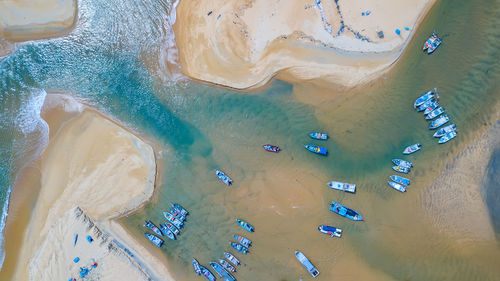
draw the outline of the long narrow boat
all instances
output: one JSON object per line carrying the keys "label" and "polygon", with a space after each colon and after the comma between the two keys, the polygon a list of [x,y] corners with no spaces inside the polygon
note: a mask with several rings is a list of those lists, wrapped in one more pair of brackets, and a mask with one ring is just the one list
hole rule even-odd
{"label": "long narrow boat", "polygon": [[342,191],[353,193],[355,193],[356,189],[356,185],[354,184],[344,183],[342,182],[332,181],[327,184],[330,188]]}
{"label": "long narrow boat", "polygon": [[311,275],[314,278],[318,276],[320,272],[316,268],[303,253],[299,251],[295,251],[295,255],[297,259],[306,269]]}
{"label": "long narrow boat", "polygon": [[312,132],[308,134],[310,135],[309,136],[314,139],[321,140],[327,140],[328,138],[328,134],[319,132]]}
{"label": "long narrow boat", "polygon": [[346,207],[334,201],[332,201],[331,206],[330,204],[329,210],[340,215],[348,218],[355,221],[359,221],[363,220],[362,216],[356,211],[352,209]]}
{"label": "long narrow boat", "polygon": [[224,251],[224,255],[226,259],[236,266],[239,265],[240,265],[240,261],[233,255],[231,253],[225,252]]}
{"label": "long narrow boat", "polygon": [[244,254],[247,254],[248,252],[248,248],[245,247],[237,243],[231,242],[231,246],[238,251]]}
{"label": "long narrow boat", "polygon": [[442,115],[438,118],[433,121],[429,126],[429,129],[436,129],[449,121],[449,117],[445,114],[443,115]]}
{"label": "long narrow boat", "polygon": [[429,114],[433,111],[439,106],[439,102],[437,100],[433,100],[433,102],[432,102],[426,107],[424,111],[424,115],[428,115]]}
{"label": "long narrow boat", "polygon": [[219,264],[223,266],[224,269],[230,272],[236,272],[236,269],[228,262],[222,259],[219,259]]}
{"label": "long narrow boat", "polygon": [[435,132],[433,136],[439,138],[450,132],[455,131],[456,131],[456,126],[455,124],[451,124],[446,126],[442,128],[441,128]]}
{"label": "long narrow boat", "polygon": [[434,87],[434,91],[432,90],[429,91],[424,94],[417,99],[414,103],[414,108],[416,108],[423,104],[427,101],[434,97],[434,93],[438,90],[435,88]]}
{"label": "long narrow boat", "polygon": [[403,152],[403,154],[410,154],[415,152],[421,149],[421,145],[418,143],[411,145],[405,148]]}
{"label": "long narrow boat", "polygon": [[396,165],[401,166],[399,167],[411,168],[412,166],[412,162],[401,159],[392,159],[392,162]]}
{"label": "long narrow boat", "polygon": [[179,229],[181,229],[183,226],[183,222],[173,216],[171,213],[167,212],[163,212],[164,217],[175,226]]}
{"label": "long narrow boat", "polygon": [[185,216],[186,216],[190,213],[180,205],[176,203],[171,203],[171,207],[176,210],[176,211],[180,213],[180,215]]}
{"label": "long narrow boat", "polygon": [[437,32],[433,32],[430,37],[426,40],[423,46],[423,51],[425,52],[426,50],[427,54],[431,54],[440,46],[442,42],[441,40],[436,33]]}
{"label": "long narrow boat", "polygon": [[445,143],[454,138],[457,136],[457,132],[455,131],[451,131],[453,132],[450,132],[445,135],[439,139],[438,143],[441,144]]}
{"label": "long narrow boat", "polygon": [[152,243],[158,247],[161,247],[163,245],[164,241],[160,238],[152,234],[146,233],[143,234],[147,237],[147,239]]}
{"label": "long narrow boat", "polygon": [[437,101],[435,99],[431,99],[427,101],[421,105],[417,108],[417,112],[425,111],[425,109],[426,109],[434,103]]}
{"label": "long narrow boat", "polygon": [[206,268],[201,265],[199,265],[201,272],[202,275],[206,277],[209,281],[215,281],[216,279],[214,275]]}
{"label": "long narrow boat", "polygon": [[168,222],[167,221],[164,225],[175,235],[179,235],[180,233],[180,231],[172,224]]}
{"label": "long narrow boat", "polygon": [[245,221],[241,220],[242,219],[237,219],[236,221],[239,226],[241,226],[241,227],[249,232],[254,232],[254,227]]}
{"label": "long narrow boat", "polygon": [[310,151],[317,154],[324,155],[326,156],[328,152],[326,148],[318,147],[320,146],[310,145],[304,145],[305,148]]}
{"label": "long narrow boat", "polygon": [[202,271],[201,273],[201,269],[200,266],[198,262],[194,257],[192,260],[192,264],[195,272],[197,275],[201,275]]}
{"label": "long narrow boat", "polygon": [[210,265],[216,272],[224,281],[235,281],[236,279],[230,274],[220,265],[219,264],[214,262],[210,262]]}
{"label": "long narrow boat", "polygon": [[165,226],[166,225],[160,224],[160,229],[162,233],[170,239],[172,240],[176,240],[176,239],[175,235]]}
{"label": "long narrow boat", "polygon": [[392,181],[388,181],[388,184],[393,188],[401,192],[406,192],[406,187],[403,185]]}
{"label": "long narrow boat", "polygon": [[232,183],[233,182],[232,179],[223,172],[219,170],[215,169],[214,171],[217,177],[223,182],[227,185],[230,186]]}
{"label": "long narrow boat", "polygon": [[242,236],[238,235],[233,235],[234,238],[241,244],[246,247],[250,247],[252,243],[252,241]]}
{"label": "long narrow boat", "polygon": [[173,217],[181,222],[184,222],[186,220],[186,216],[181,214],[177,209],[171,208],[168,211],[169,213],[173,215]]}
{"label": "long narrow boat", "polygon": [[264,145],[263,146],[263,147],[266,151],[278,153],[281,149],[277,146],[272,145],[268,144]]}
{"label": "long narrow boat", "polygon": [[397,172],[408,174],[410,170],[409,168],[399,166],[395,165],[396,166],[392,166],[392,169]]}
{"label": "long narrow boat", "polygon": [[158,227],[150,221],[148,220],[146,220],[144,226],[148,228],[154,232],[156,234],[160,236],[164,236],[163,235]]}
{"label": "long narrow boat", "polygon": [[332,226],[320,225],[319,227],[318,225],[318,230],[322,233],[323,233],[332,237],[336,237],[340,238],[342,234],[342,229],[333,227]]}
{"label": "long narrow boat", "polygon": [[444,108],[443,107],[439,107],[437,108],[431,112],[426,116],[426,120],[431,120],[435,118],[445,112]]}
{"label": "long narrow boat", "polygon": [[410,185],[410,180],[406,178],[396,175],[393,175],[389,177],[391,178],[390,179],[395,182],[398,183],[402,184],[406,186]]}

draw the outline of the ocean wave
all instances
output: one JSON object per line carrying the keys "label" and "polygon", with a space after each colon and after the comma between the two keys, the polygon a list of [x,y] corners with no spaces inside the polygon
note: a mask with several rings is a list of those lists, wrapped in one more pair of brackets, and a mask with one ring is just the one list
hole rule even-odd
{"label": "ocean wave", "polygon": [[7,191],[7,192],[4,204],[2,209],[2,213],[0,221],[0,269],[2,268],[5,257],[4,244],[4,240],[3,231],[5,227],[8,213],[9,202],[11,190],[10,187]]}

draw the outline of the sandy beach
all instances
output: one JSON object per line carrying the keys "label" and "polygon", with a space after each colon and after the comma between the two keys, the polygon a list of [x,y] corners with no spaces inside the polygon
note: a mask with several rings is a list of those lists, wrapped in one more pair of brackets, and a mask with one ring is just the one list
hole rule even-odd
{"label": "sandy beach", "polygon": [[[11,280],[66,280],[79,277],[80,267],[92,268],[88,276],[100,280],[171,280],[170,274],[162,258],[143,245],[144,241],[138,242],[115,220],[139,208],[149,201],[153,195],[156,178],[156,161],[154,152],[151,146],[124,128],[68,96],[49,94],[46,99],[43,116],[48,121],[51,132],[49,144],[38,163],[40,191],[32,207],[28,225],[21,239],[20,248]],[[14,263],[7,261],[13,254],[7,252],[6,265]],[[87,238],[88,234],[95,240],[90,244]],[[15,222],[7,221],[7,229]],[[6,233],[6,242],[13,238]],[[76,264],[73,260],[77,257],[81,260]],[[96,268],[90,266],[97,262]],[[78,238],[75,244],[75,237],[78,233]],[[16,219],[15,215],[9,219]]]}
{"label": "sandy beach", "polygon": [[[418,0],[404,1],[386,0],[367,3],[363,1],[315,1],[243,0],[235,1],[222,0],[218,1],[181,1],[177,8],[177,20],[174,26],[179,52],[179,59],[182,65],[184,74],[195,79],[239,89],[259,87],[266,83],[275,76],[288,81],[301,81],[315,79],[325,80],[332,84],[349,88],[365,83],[382,75],[400,56],[420,22],[435,2],[434,0]],[[396,34],[397,28],[400,34]]]}

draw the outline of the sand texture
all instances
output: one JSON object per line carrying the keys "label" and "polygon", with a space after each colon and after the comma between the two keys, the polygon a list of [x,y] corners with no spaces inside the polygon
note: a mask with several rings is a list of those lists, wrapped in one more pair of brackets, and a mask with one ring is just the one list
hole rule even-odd
{"label": "sand texture", "polygon": [[[209,1],[193,0],[195,1],[181,1],[177,8],[177,19],[174,26],[179,52],[179,58],[185,74],[193,78],[239,89],[262,86],[277,74],[289,80],[306,80],[319,78],[344,87],[351,87],[378,77],[399,57],[415,30],[417,25],[435,1],[431,0],[414,0],[402,1],[392,0],[366,1],[325,1],[303,0],[291,1],[269,0],[243,0],[231,1],[227,0]],[[383,31],[384,37],[379,39],[378,31]],[[401,34],[397,35],[394,29],[401,29]],[[371,13],[367,16],[363,16],[367,11]]]}

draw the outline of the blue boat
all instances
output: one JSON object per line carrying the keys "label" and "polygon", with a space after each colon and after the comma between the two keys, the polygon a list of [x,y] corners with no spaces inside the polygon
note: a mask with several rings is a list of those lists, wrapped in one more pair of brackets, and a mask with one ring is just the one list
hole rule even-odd
{"label": "blue boat", "polygon": [[241,227],[249,232],[254,232],[254,227],[248,223],[240,219],[237,219],[236,221],[239,226],[241,226]]}
{"label": "blue boat", "polygon": [[442,42],[440,38],[438,36],[435,31],[434,31],[430,37],[426,40],[423,46],[423,51],[425,52],[426,50],[427,54],[431,54],[440,46]]}
{"label": "blue boat", "polygon": [[303,253],[299,251],[295,251],[295,255],[298,261],[306,268],[313,278],[317,277],[318,276],[320,272],[316,268]]}
{"label": "blue boat", "polygon": [[319,132],[312,132],[308,134],[310,135],[309,136],[314,139],[321,140],[327,140],[328,138],[328,134]]}
{"label": "blue boat", "polygon": [[410,180],[406,178],[396,175],[393,175],[389,177],[391,178],[390,179],[395,182],[398,183],[402,184],[406,186],[410,185]]}
{"label": "blue boat", "polygon": [[217,177],[223,182],[227,185],[230,186],[232,183],[232,179],[223,172],[219,170],[215,169],[214,171]]}
{"label": "blue boat", "polygon": [[206,277],[209,281],[215,281],[216,279],[214,275],[206,268],[201,265],[199,265],[200,271],[201,269],[201,274]]}
{"label": "blue boat", "polygon": [[224,251],[224,255],[226,259],[236,266],[239,265],[240,265],[240,261],[233,255],[231,253],[225,252]]}
{"label": "blue boat", "polygon": [[417,108],[417,112],[425,111],[425,109],[426,109],[434,103],[437,101],[435,99],[431,99],[427,101],[421,105]]}
{"label": "blue boat", "polygon": [[210,262],[210,265],[216,272],[224,281],[235,281],[236,279],[230,274],[219,264],[214,262]]}
{"label": "blue boat", "polygon": [[450,132],[446,134],[442,137],[439,139],[438,143],[441,144],[445,143],[454,138],[457,136],[457,132],[455,131],[451,131],[453,132]]}
{"label": "blue boat", "polygon": [[146,233],[143,234],[147,237],[147,239],[151,241],[151,243],[152,243],[158,247],[161,247],[164,242],[163,240],[156,236],[152,234]]}
{"label": "blue boat", "polygon": [[317,154],[324,155],[326,156],[327,154],[327,150],[328,149],[313,145],[304,145],[305,148],[310,151]]}
{"label": "blue boat", "polygon": [[410,154],[415,152],[421,149],[421,145],[418,143],[411,145],[405,148],[403,152],[403,154]]}
{"label": "blue boat", "polygon": [[392,166],[392,169],[397,172],[404,173],[406,174],[409,173],[410,169],[408,168],[395,165],[396,166]]}
{"label": "blue boat", "polygon": [[361,214],[360,214],[354,210],[346,207],[334,201],[332,201],[331,206],[330,204],[329,210],[340,215],[348,218],[355,221],[359,221],[363,220]]}
{"label": "blue boat", "polygon": [[168,238],[172,240],[176,240],[176,239],[175,235],[165,226],[166,225],[160,224],[160,229],[164,235],[168,237]]}
{"label": "blue boat", "polygon": [[441,128],[435,132],[433,136],[435,137],[439,137],[439,138],[450,132],[455,131],[456,131],[456,126],[455,124],[451,124],[446,126],[442,128]]}
{"label": "blue boat", "polygon": [[433,100],[425,109],[424,111],[424,115],[428,115],[429,114],[439,106],[439,102],[437,100]]}
{"label": "blue boat", "polygon": [[156,234],[160,236],[164,236],[163,235],[158,227],[151,222],[152,221],[147,220],[146,222],[145,220],[145,224],[144,226],[148,228],[154,232]]}
{"label": "blue boat", "polygon": [[388,184],[393,188],[401,192],[406,192],[406,187],[403,185],[392,181],[388,181]]}
{"label": "blue boat", "polygon": [[433,121],[429,126],[429,129],[436,129],[449,121],[449,117],[445,114],[443,115],[442,115],[438,118]]}
{"label": "blue boat", "polygon": [[194,257],[192,260],[192,264],[195,272],[197,275],[201,275],[202,271],[201,273],[201,269],[200,266],[198,262]]}
{"label": "blue boat", "polygon": [[435,87],[433,92],[433,90],[428,91],[417,99],[414,103],[414,108],[416,108],[423,104],[427,101],[434,97],[434,92],[438,91],[437,90]]}
{"label": "blue boat", "polygon": [[190,213],[180,205],[176,203],[171,203],[171,207],[179,213],[180,213],[180,215],[185,217],[186,216]]}
{"label": "blue boat", "polygon": [[323,233],[332,237],[336,237],[340,238],[342,234],[342,229],[333,227],[332,226],[320,225],[319,227],[318,225],[318,230],[322,233]]}
{"label": "blue boat", "polygon": [[244,246],[247,247],[247,248],[251,246],[252,242],[252,241],[242,236],[238,235],[233,235],[233,236],[237,241],[238,242]]}
{"label": "blue boat", "polygon": [[431,112],[426,116],[426,120],[431,120],[445,112],[444,108],[443,107],[439,107],[437,108]]}
{"label": "blue boat", "polygon": [[168,212],[163,212],[164,217],[175,226],[179,229],[181,229],[183,226],[183,222],[177,218],[172,214]]}
{"label": "blue boat", "polygon": [[412,162],[401,159],[392,159],[392,162],[396,165],[410,169],[412,166]]}
{"label": "blue boat", "polygon": [[245,247],[237,243],[231,242],[231,246],[238,251],[244,254],[247,254],[248,252],[248,248]]}
{"label": "blue boat", "polygon": [[219,264],[223,266],[224,269],[230,272],[236,272],[236,271],[235,267],[230,264],[230,263],[225,260],[221,259],[219,259]]}

